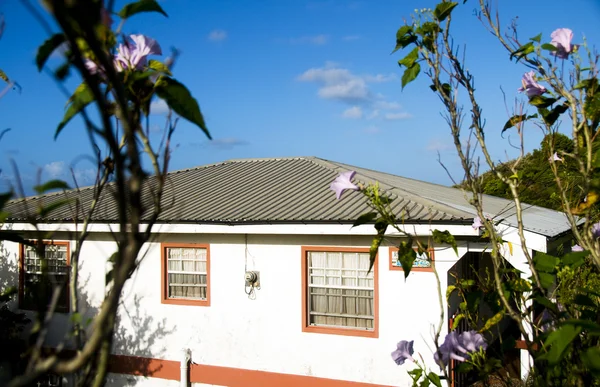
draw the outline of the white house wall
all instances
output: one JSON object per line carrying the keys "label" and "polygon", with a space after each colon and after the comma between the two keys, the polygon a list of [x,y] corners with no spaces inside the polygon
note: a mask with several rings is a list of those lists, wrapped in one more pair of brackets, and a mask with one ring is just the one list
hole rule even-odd
{"label": "white house wall", "polygon": [[[387,386],[411,385],[411,381],[406,372],[412,365],[396,366],[390,356],[398,340],[414,340],[415,352],[420,353],[431,370],[439,370],[432,360],[432,331],[439,324],[440,310],[435,274],[431,272],[413,272],[405,282],[402,270],[389,270],[389,248],[379,248],[378,268],[379,338],[372,338],[302,332],[301,246],[329,246],[368,247],[372,241],[370,236],[300,235],[249,235],[247,251],[244,235],[186,234],[161,234],[156,241],[147,245],[147,251],[139,267],[126,286],[119,311],[120,320],[115,341],[115,354],[177,361],[182,348],[190,348],[193,363],[198,364],[358,382]],[[188,306],[161,304],[161,267],[160,242],[202,243],[210,245],[210,306]],[[86,316],[93,316],[103,299],[107,259],[116,249],[115,243],[108,240],[108,234],[97,234],[85,244],[81,254],[81,305]],[[484,249],[481,245],[460,243],[458,257],[450,247],[438,247],[435,252],[435,264],[440,276],[445,311],[445,290],[447,283],[447,272],[467,250]],[[48,338],[48,346],[56,346],[69,330],[69,318],[65,315],[58,315]],[[252,301],[244,291],[244,268],[260,271],[261,289],[256,291],[256,298]],[[128,377],[143,386],[178,385],[171,381],[160,384],[157,378]],[[4,241],[10,263],[17,264],[18,244]],[[519,247],[515,246],[513,260],[517,263],[523,260]],[[112,375],[116,385],[123,385],[124,375]],[[9,275],[6,281],[17,280]],[[443,334],[448,330],[444,321]]]}

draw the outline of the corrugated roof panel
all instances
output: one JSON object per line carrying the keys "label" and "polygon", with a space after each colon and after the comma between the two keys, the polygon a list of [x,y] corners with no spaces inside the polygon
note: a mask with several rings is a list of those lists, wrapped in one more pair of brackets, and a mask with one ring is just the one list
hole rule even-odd
{"label": "corrugated roof panel", "polygon": [[[397,217],[406,223],[441,222],[471,222],[475,215],[475,211],[461,191],[453,188],[312,157],[233,160],[169,173],[166,180],[162,203],[163,210],[159,218],[161,222],[231,223],[322,222],[351,222],[360,215],[371,210],[360,192],[346,191],[341,200],[337,200],[328,187],[340,172],[351,170],[357,171],[353,182],[367,184],[378,181],[382,190],[392,199],[390,206]],[[557,235],[569,229],[565,215],[559,212],[533,206],[524,205],[525,229],[548,236]],[[79,198],[81,205],[77,215],[74,206],[60,208],[51,212],[45,221],[71,221],[75,217],[83,217],[84,209],[89,208],[94,194],[93,186],[66,193],[67,197]],[[12,215],[11,221],[24,221],[35,213],[35,206],[37,202],[51,203],[66,196],[62,192],[8,202],[7,209]],[[516,225],[514,202],[504,199],[483,195],[484,210],[489,215],[504,219],[507,224]],[[114,222],[118,220],[117,208],[112,192],[112,186],[108,185],[95,211],[94,222]],[[149,195],[144,195],[145,218],[152,213],[152,200]],[[155,178],[149,178],[144,185],[144,193],[150,192],[156,184]]]}

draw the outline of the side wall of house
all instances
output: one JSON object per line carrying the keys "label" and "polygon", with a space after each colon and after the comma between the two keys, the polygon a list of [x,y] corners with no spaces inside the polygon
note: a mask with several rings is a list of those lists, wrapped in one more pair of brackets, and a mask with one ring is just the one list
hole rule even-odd
{"label": "side wall of house", "polygon": [[[183,348],[190,349],[192,361],[191,380],[200,384],[237,386],[254,384],[264,386],[311,384],[309,379],[284,379],[285,374],[388,386],[409,385],[411,380],[405,372],[413,367],[408,361],[402,368],[395,365],[390,355],[399,340],[414,340],[415,352],[422,354],[429,368],[436,369],[431,350],[433,329],[439,324],[440,310],[436,280],[434,272],[413,272],[406,281],[402,270],[389,270],[389,247],[380,247],[378,261],[378,338],[302,332],[302,246],[369,247],[372,238],[364,236],[225,235],[163,234],[153,243],[148,244],[141,264],[124,291],[113,353],[134,359],[139,372],[160,378],[175,379],[179,377],[178,361]],[[161,243],[200,243],[210,245],[210,307],[161,304]],[[80,304],[85,316],[93,316],[103,298],[108,257],[116,250],[116,244],[97,235],[84,245],[82,252]],[[467,250],[476,246],[460,244],[458,257],[450,247],[437,247],[435,253],[435,263],[439,273],[444,299],[448,271]],[[58,315],[48,338],[48,346],[54,346],[63,340],[69,328],[68,315]],[[244,290],[244,270],[260,271],[261,288],[251,300]],[[129,385],[128,380],[136,380],[140,386],[157,384],[157,378],[146,379],[132,376],[112,375],[114,385]],[[18,245],[5,241],[7,255],[17,264]],[[520,262],[519,251],[515,250],[514,260]],[[444,321],[442,338],[448,329]],[[162,363],[151,359],[161,359],[171,362]],[[19,279],[13,275],[9,280]]]}

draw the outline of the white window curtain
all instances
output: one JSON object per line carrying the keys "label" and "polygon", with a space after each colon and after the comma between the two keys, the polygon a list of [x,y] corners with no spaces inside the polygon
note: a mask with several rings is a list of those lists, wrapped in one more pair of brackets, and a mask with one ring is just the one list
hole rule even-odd
{"label": "white window curtain", "polygon": [[369,265],[369,254],[353,252],[308,252],[308,298],[309,324],[316,326],[333,326],[355,328],[371,330],[374,328],[374,283],[373,270],[368,275]]}
{"label": "white window curtain", "polygon": [[167,248],[168,294],[168,298],[176,298],[206,300],[207,296],[207,250],[204,248]]}

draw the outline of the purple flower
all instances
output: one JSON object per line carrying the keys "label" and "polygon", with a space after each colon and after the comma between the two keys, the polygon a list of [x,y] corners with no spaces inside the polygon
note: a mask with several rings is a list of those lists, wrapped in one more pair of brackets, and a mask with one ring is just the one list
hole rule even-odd
{"label": "purple flower", "polygon": [[459,337],[459,341],[466,351],[465,354],[479,351],[480,348],[487,349],[487,344],[483,336],[475,331],[464,331]]}
{"label": "purple flower", "polygon": [[573,49],[571,42],[573,38],[573,33],[571,29],[565,28],[559,28],[552,32],[551,37],[552,39],[551,44],[557,48],[557,51],[553,51],[552,54],[562,59],[567,59],[570,53]]}
{"label": "purple flower", "polygon": [[553,152],[555,153],[549,158],[549,162],[559,161],[563,162],[563,159],[558,156],[557,152]]}
{"label": "purple flower", "polygon": [[446,336],[444,343],[440,346],[438,351],[434,355],[435,362],[441,366],[439,367],[447,366],[450,360],[462,361],[463,362],[467,360],[471,353],[479,351],[480,348],[487,349],[487,344],[483,336],[475,331],[468,331],[464,332],[459,335],[454,330]]}
{"label": "purple flower", "polygon": [[473,229],[478,230],[484,226],[480,217],[478,216],[474,218],[473,223],[472,225]]}
{"label": "purple flower", "polygon": [[162,55],[162,51],[160,45],[155,40],[143,35],[130,35],[130,37],[133,41],[133,44],[127,40],[122,44],[120,44],[117,50],[117,55],[114,60],[115,68],[120,72],[126,69],[131,69],[140,70],[147,64],[147,56],[152,55]]}
{"label": "purple flower", "polygon": [[534,96],[540,95],[546,92],[546,88],[539,84],[535,79],[535,74],[533,70],[524,74],[522,78],[522,87],[518,89],[519,93],[525,91],[527,96],[530,98]]}
{"label": "purple flower", "polygon": [[351,181],[356,172],[354,171],[342,172],[331,184],[329,189],[333,190],[336,194],[336,198],[339,200],[346,189],[354,190],[355,191],[359,190],[359,187],[352,183]]}
{"label": "purple flower", "polygon": [[414,340],[408,341],[403,340],[397,343],[397,349],[391,353],[392,358],[397,365],[402,365],[407,360],[414,361],[412,355],[414,352],[413,348]]}
{"label": "purple flower", "polygon": [[101,69],[99,69],[99,66],[93,61],[89,59],[86,59],[84,64],[87,69],[91,74],[95,74],[99,72],[100,71],[101,73]]}
{"label": "purple flower", "polygon": [[592,225],[591,230],[592,234],[594,238],[599,238],[600,236],[600,222],[599,222]]}
{"label": "purple flower", "polygon": [[571,251],[574,252],[581,252],[585,250],[580,246],[581,245],[576,244],[572,246]]}
{"label": "purple flower", "polygon": [[464,353],[465,349],[461,347],[458,340],[458,336],[456,331],[451,331],[446,337],[444,343],[440,346],[438,351],[434,354],[434,358],[435,362],[441,366],[446,366],[451,359],[459,361],[466,361],[466,359],[455,352],[459,351]]}

